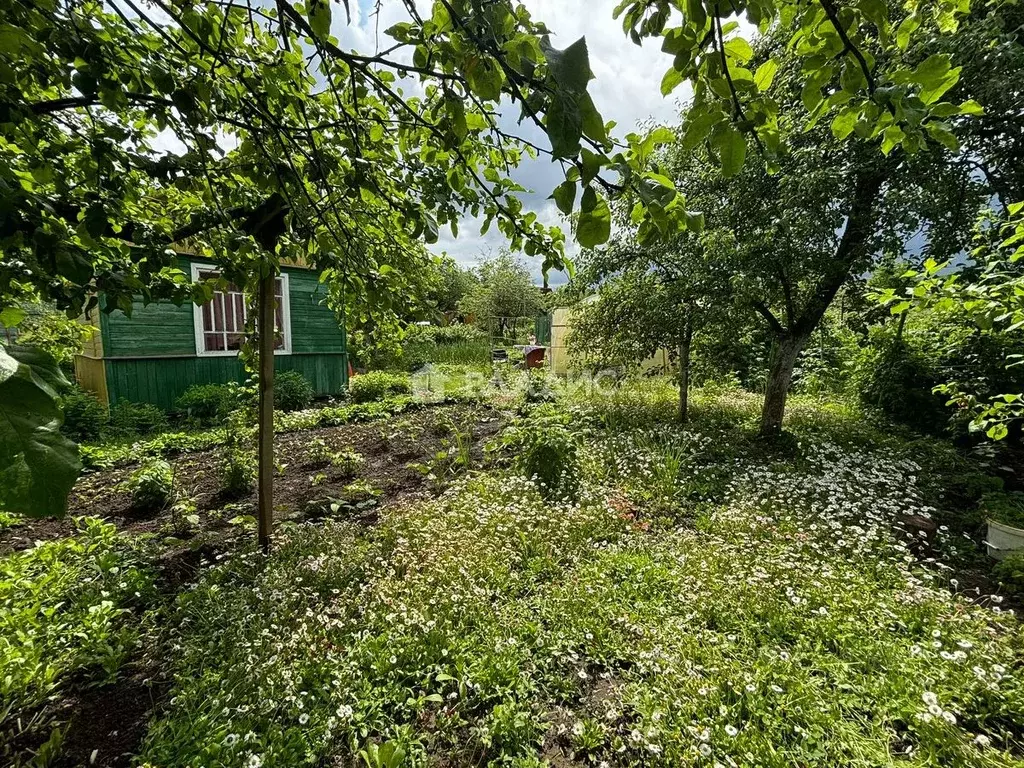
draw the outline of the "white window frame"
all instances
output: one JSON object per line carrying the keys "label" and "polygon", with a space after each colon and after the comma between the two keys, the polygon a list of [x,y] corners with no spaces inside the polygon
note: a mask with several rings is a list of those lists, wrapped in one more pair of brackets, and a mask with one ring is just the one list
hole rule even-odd
{"label": "white window frame", "polygon": [[[282,322],[283,348],[274,350],[275,355],[290,355],[292,351],[291,324],[290,319],[290,290],[288,274],[283,271],[276,277],[281,280],[282,290]],[[206,357],[230,357],[239,355],[239,350],[223,350],[205,351],[205,343],[202,312],[203,305],[193,304],[193,310],[195,345],[197,356]],[[217,265],[192,262],[191,267],[192,282],[198,282],[201,271],[222,271]]]}

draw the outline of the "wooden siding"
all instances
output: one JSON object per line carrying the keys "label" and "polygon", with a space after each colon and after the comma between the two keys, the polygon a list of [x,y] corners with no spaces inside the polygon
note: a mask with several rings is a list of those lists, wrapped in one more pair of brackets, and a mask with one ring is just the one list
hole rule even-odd
{"label": "wooden siding", "polygon": [[[119,310],[100,313],[99,320],[102,331],[102,352],[105,356],[106,387],[111,405],[121,400],[154,403],[166,409],[172,408],[176,399],[192,384],[242,381],[243,371],[239,358],[228,356],[196,356],[193,305],[189,303],[177,306],[169,302],[154,302],[148,306],[136,301],[130,318]],[[347,386],[347,361],[345,331],[325,302],[328,289],[319,283],[318,274],[308,269],[285,267],[283,271],[288,274],[292,354],[275,354],[275,370],[299,370],[309,379],[318,395],[336,394]],[[192,262],[206,263],[183,255],[178,257],[178,267],[189,274]]]}
{"label": "wooden siding", "polygon": [[[179,306],[163,301],[146,305],[136,301],[130,318],[119,310],[102,314],[104,352],[107,357],[154,357],[196,355],[193,314],[193,305],[189,303]],[[292,352],[313,354],[340,353],[346,350],[345,335],[333,311],[326,306],[327,288],[319,283],[317,273],[302,268],[284,268],[289,277],[289,302],[291,318]],[[188,272],[193,261],[179,256],[179,267]]]}
{"label": "wooden siding", "polygon": [[75,379],[83,389],[93,392],[100,401],[106,406],[109,401],[109,394],[106,379],[106,371],[103,359],[80,355],[75,357]]}
{"label": "wooden siding", "polygon": [[[173,409],[176,399],[191,385],[245,380],[244,371],[239,359],[235,357],[182,357],[166,358],[105,359],[105,365],[111,406],[122,400],[153,403],[167,410]],[[347,353],[306,355],[300,354],[275,356],[275,371],[297,370],[311,382],[317,395],[339,394],[347,386]]]}

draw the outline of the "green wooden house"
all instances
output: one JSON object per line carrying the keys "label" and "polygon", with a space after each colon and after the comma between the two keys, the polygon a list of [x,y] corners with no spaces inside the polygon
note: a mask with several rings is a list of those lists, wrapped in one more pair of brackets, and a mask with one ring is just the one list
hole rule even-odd
{"label": "green wooden house", "polygon": [[[238,356],[246,314],[244,295],[232,289],[215,293],[213,301],[201,306],[160,301],[145,305],[138,301],[129,316],[118,310],[103,312],[104,300],[84,320],[97,328],[82,355],[75,360],[77,382],[111,407],[121,401],[153,403],[165,409],[173,409],[176,399],[192,384],[241,381],[245,376]],[[284,267],[276,285],[279,298],[277,308],[275,369],[281,371],[296,370],[306,376],[319,396],[339,393],[347,386],[348,363],[345,329],[326,303],[326,288],[319,282],[317,272],[298,265]],[[218,276],[217,266],[197,257],[179,255],[177,264],[196,281]]]}

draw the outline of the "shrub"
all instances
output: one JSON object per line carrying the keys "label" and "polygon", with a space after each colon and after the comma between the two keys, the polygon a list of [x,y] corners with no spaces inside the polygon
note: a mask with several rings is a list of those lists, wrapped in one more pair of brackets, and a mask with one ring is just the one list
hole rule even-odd
{"label": "shrub", "polygon": [[381,400],[391,396],[411,393],[411,387],[408,376],[404,374],[376,371],[353,377],[349,383],[349,390],[353,401],[358,403]]}
{"label": "shrub", "polygon": [[111,436],[120,437],[132,437],[142,435],[148,435],[165,430],[168,425],[167,414],[156,405],[148,403],[137,403],[122,401],[112,408],[107,429]]}
{"label": "shrub", "polygon": [[1012,592],[1024,595],[1024,552],[1016,552],[999,561],[993,569],[993,576]]}
{"label": "shrub", "polygon": [[877,407],[893,420],[924,432],[935,434],[943,432],[949,421],[950,413],[944,406],[945,400],[931,391],[940,382],[932,365],[925,355],[912,349],[905,344],[876,334],[872,340],[873,346],[865,350],[860,357],[854,376],[854,382],[861,400],[867,405]]}
{"label": "shrub", "polygon": [[98,439],[103,428],[108,420],[107,410],[93,394],[83,390],[76,386],[61,398],[61,405],[64,416],[64,420],[61,430],[64,434],[78,441],[86,441]]}
{"label": "shrub", "polygon": [[325,466],[330,463],[333,456],[333,451],[322,438],[316,437],[309,440],[306,451],[306,462],[309,466],[316,467],[320,467]]}
{"label": "shrub", "polygon": [[255,483],[258,471],[256,456],[252,451],[236,445],[228,444],[222,448],[218,467],[222,491],[229,496],[241,496],[251,491]]}
{"label": "shrub", "polygon": [[500,439],[500,445],[504,452],[512,458],[512,464],[528,478],[534,481],[546,498],[574,499],[578,494],[582,472],[575,437],[566,426],[561,417],[556,415],[547,415],[537,411],[530,418],[518,420],[503,433]]}
{"label": "shrub", "polygon": [[162,509],[171,501],[173,494],[173,470],[170,464],[162,459],[152,458],[145,461],[136,471],[131,474],[125,483],[125,487],[131,494],[133,508],[140,510],[153,510]]}
{"label": "shrub", "polygon": [[226,384],[197,384],[189,387],[177,400],[175,404],[176,409],[189,417],[197,420],[205,426],[222,423],[234,401],[231,385]]}
{"label": "shrub", "polygon": [[275,409],[286,411],[300,410],[308,407],[312,401],[315,393],[312,385],[304,375],[297,371],[287,371],[276,374],[274,384],[274,401]]}

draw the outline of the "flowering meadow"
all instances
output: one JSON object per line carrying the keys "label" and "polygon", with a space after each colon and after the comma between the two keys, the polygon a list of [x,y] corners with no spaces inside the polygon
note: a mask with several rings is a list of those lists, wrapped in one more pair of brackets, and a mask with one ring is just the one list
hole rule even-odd
{"label": "flowering meadow", "polygon": [[[486,466],[459,475],[438,495],[384,507],[374,525],[336,519],[283,526],[271,557],[249,548],[224,553],[171,603],[153,644],[172,680],[166,699],[153,713],[137,760],[142,766],[254,767],[311,765],[418,766],[1011,766],[1024,760],[1024,633],[1000,595],[960,585],[957,568],[977,545],[944,523],[930,542],[899,524],[907,516],[944,520],[941,465],[921,445],[877,432],[842,406],[800,398],[793,404],[788,441],[767,445],[753,438],[754,400],[733,391],[700,393],[690,426],[672,424],[671,388],[646,382],[611,393],[562,394],[554,403],[527,405],[491,446]],[[547,484],[523,471],[539,440],[521,437],[538,424],[559,434],[547,457],[559,480]]]}

